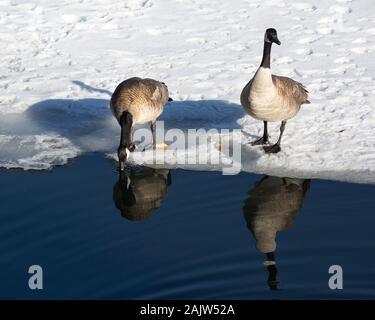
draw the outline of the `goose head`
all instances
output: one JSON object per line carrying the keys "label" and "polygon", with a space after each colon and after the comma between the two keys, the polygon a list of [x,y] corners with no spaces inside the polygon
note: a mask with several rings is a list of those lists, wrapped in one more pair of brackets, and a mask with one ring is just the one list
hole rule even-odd
{"label": "goose head", "polygon": [[276,29],[272,28],[268,28],[265,33],[264,41],[267,42],[271,43],[275,43],[279,45],[281,44],[281,43],[278,38]]}
{"label": "goose head", "polygon": [[170,97],[169,98],[168,86],[163,82],[161,82],[166,92],[166,97],[167,95],[168,99],[167,101],[170,102],[174,100]]}

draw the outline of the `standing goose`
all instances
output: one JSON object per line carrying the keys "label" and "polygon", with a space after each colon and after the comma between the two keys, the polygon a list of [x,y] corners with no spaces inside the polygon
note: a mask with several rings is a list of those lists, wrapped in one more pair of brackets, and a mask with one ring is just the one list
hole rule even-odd
{"label": "standing goose", "polygon": [[162,112],[166,101],[172,101],[168,94],[168,89],[165,83],[150,79],[142,79],[137,77],[133,77],[124,81],[118,85],[113,94],[110,101],[110,107],[121,127],[121,133],[120,144],[118,150],[118,155],[120,171],[124,170],[125,165],[129,152],[134,151],[135,146],[132,140],[132,126],[136,124],[143,124],[147,122],[151,122],[151,129],[153,137],[153,146],[155,149],[156,143],[156,120]]}
{"label": "standing goose", "polygon": [[259,67],[255,75],[244,88],[241,94],[241,103],[246,113],[258,120],[263,120],[264,124],[264,128],[263,137],[258,140],[253,142],[252,145],[260,145],[269,144],[267,128],[267,122],[276,122],[281,121],[279,140],[273,146],[265,146],[264,149],[267,153],[276,153],[280,151],[281,140],[287,120],[295,116],[298,112],[302,104],[309,104],[308,97],[308,92],[302,84],[289,78],[280,76],[272,75],[270,68],[270,56],[272,43],[281,44],[279,40],[275,29],[271,28],[266,30],[264,40],[263,58]]}

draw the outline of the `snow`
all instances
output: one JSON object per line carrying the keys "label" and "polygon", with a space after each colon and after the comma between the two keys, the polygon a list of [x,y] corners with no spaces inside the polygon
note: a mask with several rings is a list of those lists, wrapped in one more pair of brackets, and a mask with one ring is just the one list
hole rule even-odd
{"label": "snow", "polygon": [[[4,168],[50,169],[55,165],[61,165],[85,152],[97,151],[113,157],[118,143],[119,128],[108,109],[109,98],[118,83],[131,76],[150,77],[166,82],[174,101],[167,106],[162,116],[167,128],[243,129],[243,133],[235,136],[235,143],[242,143],[242,170],[281,176],[330,179],[369,183],[375,183],[375,119],[374,114],[375,72],[375,11],[370,0],[302,1],[256,0],[252,1],[238,0],[221,2],[210,0],[183,1],[162,0],[113,0],[32,1],[0,0],[0,166]],[[260,147],[251,147],[246,143],[262,134],[262,123],[244,114],[239,103],[239,96],[243,87],[255,72],[261,60],[264,30],[269,26],[277,29],[282,45],[272,48],[272,69],[275,74],[288,76],[303,83],[310,92],[311,105],[305,105],[297,116],[287,123],[281,153],[267,156]],[[222,170],[218,165],[175,165],[166,163],[167,167],[180,167],[196,170]],[[181,149],[170,155],[169,162],[179,157],[194,158],[199,150]],[[271,139],[275,141],[278,134],[278,124],[270,124]],[[148,160],[162,155],[147,150],[141,157]],[[216,140],[211,151],[214,158],[220,155]],[[142,154],[136,151],[130,161],[137,162]]]}

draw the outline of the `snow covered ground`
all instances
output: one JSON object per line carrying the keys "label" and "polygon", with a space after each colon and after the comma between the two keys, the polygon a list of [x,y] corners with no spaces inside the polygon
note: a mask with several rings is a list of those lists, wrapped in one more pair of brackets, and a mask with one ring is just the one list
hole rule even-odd
{"label": "snow covered ground", "polygon": [[[118,142],[119,128],[108,110],[108,101],[117,84],[130,76],[151,77],[166,82],[175,101],[167,106],[162,118],[170,128],[238,128],[243,129],[243,135],[238,137],[238,142],[242,142],[242,170],[284,176],[295,176],[375,183],[375,58],[375,8],[370,0],[303,1],[257,0],[246,1],[182,0],[43,0],[36,1],[0,0],[0,166],[6,168],[49,169],[54,165],[60,165],[84,152],[97,151],[110,155],[115,152]],[[299,114],[287,124],[281,154],[267,155],[259,148],[247,146],[245,142],[261,135],[262,123],[244,115],[239,103],[239,96],[243,87],[256,71],[261,59],[264,30],[269,27],[277,28],[282,45],[273,48],[271,66],[275,74],[289,76],[303,83],[310,92],[311,105],[305,105]],[[277,140],[279,123],[271,126],[271,140]],[[184,166],[196,170],[218,170],[213,166]]]}

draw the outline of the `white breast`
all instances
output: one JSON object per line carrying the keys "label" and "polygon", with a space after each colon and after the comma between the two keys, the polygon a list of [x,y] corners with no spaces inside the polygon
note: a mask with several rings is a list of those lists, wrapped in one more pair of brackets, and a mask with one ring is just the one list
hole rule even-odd
{"label": "white breast", "polygon": [[155,121],[159,116],[162,112],[163,110],[162,108],[158,108],[154,106],[144,106],[139,113],[138,111],[135,117],[133,117],[133,120],[134,124],[143,124],[148,122]]}
{"label": "white breast", "polygon": [[254,77],[251,87],[249,97],[250,107],[249,114],[255,118],[260,120],[269,121],[278,121],[283,120],[283,109],[280,103],[278,95],[277,90],[274,85],[272,80],[272,76],[270,68],[266,68],[260,67]]}
{"label": "white breast", "polygon": [[273,101],[277,93],[272,81],[272,77],[270,69],[266,68],[260,67],[254,77],[251,88],[250,93],[250,101],[252,106],[262,106],[266,107]]}

